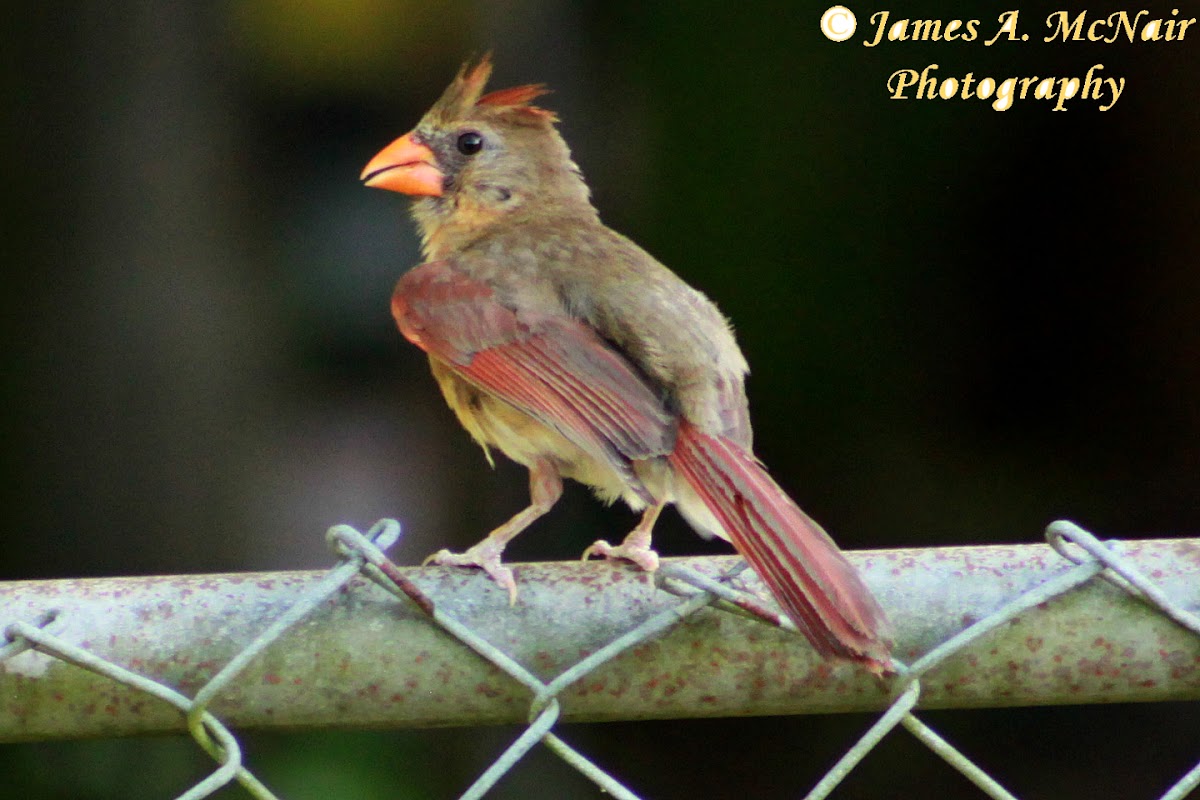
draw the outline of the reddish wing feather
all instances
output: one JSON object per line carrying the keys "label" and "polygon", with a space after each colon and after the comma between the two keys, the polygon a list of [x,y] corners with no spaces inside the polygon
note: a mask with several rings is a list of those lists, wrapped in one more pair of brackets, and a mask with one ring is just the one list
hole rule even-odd
{"label": "reddish wing feather", "polygon": [[638,372],[591,329],[570,317],[524,314],[497,303],[489,286],[466,277],[448,261],[427,263],[410,271],[399,281],[392,299],[392,313],[405,337],[455,370],[460,376],[552,427],[585,450],[610,462],[619,471],[632,479],[629,460],[668,454],[674,445],[675,421]]}

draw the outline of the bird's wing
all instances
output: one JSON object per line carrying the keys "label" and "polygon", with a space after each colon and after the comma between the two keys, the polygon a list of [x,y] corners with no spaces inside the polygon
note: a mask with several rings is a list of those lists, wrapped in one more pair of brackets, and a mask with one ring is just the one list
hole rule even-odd
{"label": "bird's wing", "polygon": [[426,263],[408,272],[397,285],[392,298],[392,312],[403,335],[472,384],[551,427],[589,454],[607,461],[640,489],[630,470],[630,460],[671,453],[678,423],[641,373],[591,327],[569,316],[524,311],[500,304],[490,286],[469,277],[448,260]]}

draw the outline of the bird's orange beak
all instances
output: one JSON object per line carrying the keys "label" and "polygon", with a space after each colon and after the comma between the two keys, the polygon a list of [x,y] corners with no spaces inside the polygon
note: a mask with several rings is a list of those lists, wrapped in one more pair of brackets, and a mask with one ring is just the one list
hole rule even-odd
{"label": "bird's orange beak", "polygon": [[434,154],[428,147],[418,142],[411,132],[391,143],[377,154],[365,167],[360,177],[370,187],[385,189],[415,196],[440,196],[443,192],[443,174],[437,166]]}

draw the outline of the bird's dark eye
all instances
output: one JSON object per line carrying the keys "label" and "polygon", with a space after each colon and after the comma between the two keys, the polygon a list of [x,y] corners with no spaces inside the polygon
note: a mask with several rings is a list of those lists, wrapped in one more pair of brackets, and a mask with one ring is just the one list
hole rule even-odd
{"label": "bird's dark eye", "polygon": [[456,145],[459,152],[469,156],[478,153],[483,147],[484,141],[483,137],[478,133],[473,131],[469,131],[461,134],[458,138]]}

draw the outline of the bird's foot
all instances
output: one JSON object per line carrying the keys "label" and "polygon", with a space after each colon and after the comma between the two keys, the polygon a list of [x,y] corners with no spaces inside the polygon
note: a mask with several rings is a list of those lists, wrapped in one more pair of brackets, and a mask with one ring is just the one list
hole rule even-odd
{"label": "bird's foot", "polygon": [[515,605],[517,597],[516,581],[512,570],[502,564],[500,558],[504,545],[497,546],[491,538],[481,541],[462,553],[454,553],[446,549],[441,550],[429,556],[423,561],[423,565],[433,564],[443,566],[477,567],[487,573],[500,587],[508,592],[510,605]]}
{"label": "bird's foot", "polygon": [[631,535],[620,545],[614,546],[603,540],[596,541],[583,552],[582,560],[586,560],[590,557],[595,556],[602,557],[606,559],[624,559],[632,562],[648,572],[655,572],[659,566],[659,557],[646,541],[637,540]]}
{"label": "bird's foot", "polygon": [[614,546],[603,540],[598,540],[584,551],[581,559],[586,560],[592,556],[599,556],[608,559],[623,559],[633,562],[647,572],[655,572],[659,566],[659,558],[656,552],[650,547],[652,530],[654,524],[665,503],[659,502],[646,508],[639,523],[625,538],[619,546]]}

